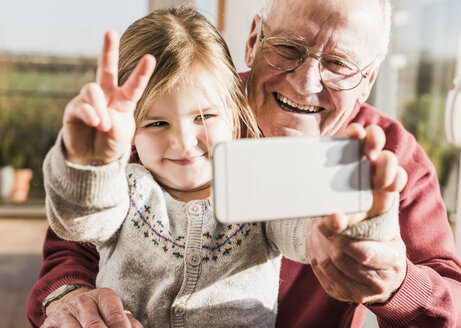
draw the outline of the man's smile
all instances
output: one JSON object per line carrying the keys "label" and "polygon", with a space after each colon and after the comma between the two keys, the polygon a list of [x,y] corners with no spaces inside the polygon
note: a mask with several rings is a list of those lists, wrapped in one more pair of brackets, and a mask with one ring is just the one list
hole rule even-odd
{"label": "man's smile", "polygon": [[276,100],[276,101],[283,110],[296,113],[308,114],[311,113],[317,113],[322,111],[326,108],[309,105],[303,105],[295,102],[280,93],[274,92],[274,96]]}

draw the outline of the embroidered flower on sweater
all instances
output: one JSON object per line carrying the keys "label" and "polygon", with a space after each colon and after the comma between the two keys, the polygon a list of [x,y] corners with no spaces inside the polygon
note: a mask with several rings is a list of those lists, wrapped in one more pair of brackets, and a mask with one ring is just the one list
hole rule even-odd
{"label": "embroidered flower on sweater", "polygon": [[[257,223],[235,224],[226,226],[226,232],[213,236],[208,232],[202,233],[202,259],[204,262],[217,261],[219,257],[229,255],[237,246],[241,245],[243,240],[250,235],[251,228],[257,225]],[[173,237],[171,232],[165,230],[161,221],[155,219],[155,215],[150,216],[147,210],[137,210],[131,220],[134,226],[142,232],[144,237],[150,239],[154,245],[162,248],[165,253],[169,251],[177,258],[183,258],[186,244],[185,237],[181,236]]]}
{"label": "embroidered flower on sweater", "polygon": [[[184,258],[185,247],[186,243],[185,236],[180,235],[174,236],[165,226],[161,219],[156,218],[155,214],[152,210],[150,206],[145,204],[143,200],[144,196],[138,188],[137,179],[129,173],[131,197],[131,208],[130,212],[132,225],[141,232],[144,238],[150,239],[155,247],[159,247],[166,253],[170,253],[176,258],[180,259]],[[219,258],[230,255],[235,248],[241,245],[243,240],[250,235],[252,227],[257,227],[258,223],[246,223],[242,224],[234,224],[223,226],[221,230],[215,233],[209,232],[202,233],[202,261],[207,262],[212,261],[216,262]]]}

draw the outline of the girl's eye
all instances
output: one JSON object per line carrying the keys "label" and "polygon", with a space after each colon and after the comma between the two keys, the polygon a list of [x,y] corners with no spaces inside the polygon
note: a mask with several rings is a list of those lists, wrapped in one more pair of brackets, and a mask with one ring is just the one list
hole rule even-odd
{"label": "girl's eye", "polygon": [[195,118],[195,120],[202,121],[202,120],[206,120],[213,117],[215,115],[211,114],[202,114],[204,115],[200,115]]}
{"label": "girl's eye", "polygon": [[167,126],[168,124],[167,122],[163,121],[158,121],[150,123],[145,126],[146,128],[151,127],[160,127]]}

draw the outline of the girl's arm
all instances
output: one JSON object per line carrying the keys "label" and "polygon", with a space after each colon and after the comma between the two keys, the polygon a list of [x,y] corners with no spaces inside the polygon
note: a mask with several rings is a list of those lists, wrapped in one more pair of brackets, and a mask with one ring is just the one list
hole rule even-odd
{"label": "girl's arm", "polygon": [[128,154],[121,159],[102,166],[85,166],[69,162],[65,158],[62,145],[62,139],[60,134],[55,145],[46,156],[43,167],[44,175],[44,183],[47,196],[46,203],[48,217],[51,227],[60,237],[68,240],[85,241],[97,243],[106,241],[117,231],[124,219],[128,210],[129,204],[128,188],[125,171]]}
{"label": "girl's arm", "polygon": [[141,97],[155,67],[155,59],[150,55],[144,55],[123,85],[117,86],[119,41],[115,32],[108,32],[105,36],[103,49],[99,58],[96,82],[84,85],[79,94],[67,104],[63,117],[63,127],[56,144],[47,155],[44,164],[44,177],[47,196],[47,209],[51,226],[58,235],[66,239],[98,242],[107,240],[119,227],[127,211],[129,203],[125,170],[127,157],[135,131],[135,124],[133,113],[137,102]]}
{"label": "girl's arm", "polygon": [[[299,219],[277,220],[266,223],[266,232],[269,242],[273,248],[280,252],[286,257],[294,261],[307,264],[310,263],[309,256],[309,241],[306,239],[309,238],[308,230],[311,224],[319,225],[323,225],[326,230],[328,229],[324,222],[324,218],[301,218]],[[345,230],[339,233],[350,238],[360,240],[374,240],[381,241],[390,240],[399,235],[398,201],[396,201],[389,211],[372,218],[366,219],[358,223],[351,225]]]}

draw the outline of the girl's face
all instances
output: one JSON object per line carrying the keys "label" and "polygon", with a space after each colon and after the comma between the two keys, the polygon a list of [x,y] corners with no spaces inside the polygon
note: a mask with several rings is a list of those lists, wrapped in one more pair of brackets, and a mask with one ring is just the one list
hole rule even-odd
{"label": "girl's face", "polygon": [[144,166],[151,171],[156,180],[175,198],[184,201],[195,199],[203,199],[209,196],[212,173],[210,154],[212,147],[219,142],[231,140],[233,127],[229,109],[225,107],[218,99],[218,92],[210,89],[214,86],[209,83],[203,83],[207,79],[197,79],[195,83],[180,84],[159,97],[151,106],[145,118],[139,126],[134,139],[134,143],[141,161]]}

